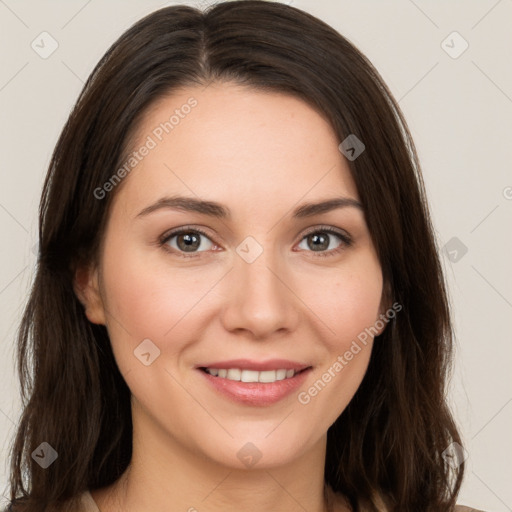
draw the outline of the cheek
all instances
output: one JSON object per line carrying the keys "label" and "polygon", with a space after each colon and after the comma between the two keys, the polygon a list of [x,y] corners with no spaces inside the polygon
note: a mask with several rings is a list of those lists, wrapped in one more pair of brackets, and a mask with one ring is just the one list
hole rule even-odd
{"label": "cheek", "polygon": [[[163,329],[165,325],[159,325],[157,320],[162,301],[161,290],[163,276],[159,276],[150,265],[146,265],[133,256],[124,256],[116,261],[111,258],[105,257],[105,287],[108,291],[107,296],[107,305],[114,320],[121,324],[134,337],[150,337],[150,334],[155,335]],[[172,317],[168,317],[168,322],[172,322]]]}
{"label": "cheek", "polygon": [[318,291],[310,298],[316,304],[310,308],[318,312],[323,324],[329,326],[329,334],[322,337],[326,351],[321,363],[312,379],[296,398],[307,413],[304,421],[314,430],[316,418],[321,418],[325,428],[329,428],[347,406],[359,387],[368,367],[373,345],[373,337],[371,329],[378,321],[382,290],[382,277],[379,262],[372,256],[361,255],[353,264],[340,267],[336,274],[336,278],[323,281],[323,292]]}
{"label": "cheek", "polygon": [[368,279],[369,273],[366,275],[357,275],[351,276],[342,283],[338,283],[335,289],[338,300],[333,308],[335,329],[344,339],[348,337],[353,338],[355,337],[366,328],[372,326],[378,318],[382,289],[379,278],[375,275],[373,279]]}
{"label": "cheek", "polygon": [[322,272],[317,274],[316,278],[309,276],[303,279],[301,287],[303,291],[301,295],[308,298],[304,300],[328,330],[329,335],[325,339],[332,348],[342,349],[367,328],[374,325],[378,318],[382,292],[382,278],[380,266],[372,256],[362,256],[328,273]]}
{"label": "cheek", "polygon": [[193,316],[195,307],[202,305],[201,301],[222,275],[222,271],[198,268],[194,270],[169,264],[163,256],[155,251],[148,255],[148,251],[122,245],[113,241],[103,256],[104,287],[106,291],[106,305],[109,321],[109,332],[116,355],[122,351],[129,355],[144,339],[150,339],[160,348],[171,354],[180,350],[180,339],[187,339],[183,330],[192,328],[189,319]]}
{"label": "cheek", "polygon": [[[172,292],[165,275],[149,261],[135,248],[116,240],[112,239],[105,251],[103,257],[103,281],[105,292],[105,304],[107,311],[108,329],[116,359],[124,361],[124,366],[134,364],[133,351],[144,339],[150,339],[159,347],[162,335],[171,328],[175,320],[174,311],[180,309],[178,305],[174,306],[168,303],[169,297],[174,297],[175,303],[179,300],[177,294]],[[162,295],[166,289],[166,296]]]}

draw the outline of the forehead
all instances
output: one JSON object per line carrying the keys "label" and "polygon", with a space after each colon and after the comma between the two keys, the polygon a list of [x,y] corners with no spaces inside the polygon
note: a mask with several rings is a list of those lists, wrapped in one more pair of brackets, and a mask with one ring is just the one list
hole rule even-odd
{"label": "forehead", "polygon": [[264,92],[231,84],[222,83],[182,89],[161,99],[149,108],[140,122],[128,154],[139,152],[137,161],[123,185],[122,198],[136,207],[159,196],[182,193],[229,204],[239,203],[247,208],[260,208],[264,205],[276,204],[292,206],[303,198],[308,200],[338,194],[357,199],[358,195],[346,161],[338,149],[339,141],[331,126],[317,111],[296,97],[278,92]]}

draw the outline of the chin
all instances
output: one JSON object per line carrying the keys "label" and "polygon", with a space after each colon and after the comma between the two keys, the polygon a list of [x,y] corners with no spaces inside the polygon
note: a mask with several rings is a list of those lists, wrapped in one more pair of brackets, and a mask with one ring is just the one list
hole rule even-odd
{"label": "chin", "polygon": [[237,436],[233,439],[226,435],[227,439],[215,441],[210,438],[208,446],[203,448],[204,455],[217,463],[233,469],[269,469],[284,466],[291,464],[307,451],[306,438],[298,438],[285,432],[274,437],[266,431],[253,436]]}

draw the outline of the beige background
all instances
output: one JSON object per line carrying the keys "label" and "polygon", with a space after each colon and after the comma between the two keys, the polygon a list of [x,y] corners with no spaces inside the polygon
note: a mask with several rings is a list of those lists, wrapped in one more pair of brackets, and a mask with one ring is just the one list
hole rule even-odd
{"label": "beige background", "polygon": [[[386,80],[405,113],[419,151],[440,245],[448,243],[451,254],[443,254],[452,300],[458,340],[457,361],[449,396],[468,448],[468,470],[459,501],[477,508],[499,512],[512,510],[512,397],[510,325],[512,317],[512,227],[512,61],[512,0],[466,1],[414,1],[296,0],[288,2],[323,19],[345,35],[369,57]],[[35,1],[0,0],[0,231],[0,492],[5,491],[7,483],[7,451],[19,413],[18,384],[13,370],[14,334],[33,274],[35,256],[37,207],[41,185],[53,146],[86,77],[109,45],[129,26],[144,15],[170,2],[123,0],[108,1],[90,0]],[[30,45],[45,30],[59,43],[56,52],[43,60]],[[453,59],[463,48],[466,41],[469,45],[465,52]],[[207,2],[183,2],[193,5]]]}

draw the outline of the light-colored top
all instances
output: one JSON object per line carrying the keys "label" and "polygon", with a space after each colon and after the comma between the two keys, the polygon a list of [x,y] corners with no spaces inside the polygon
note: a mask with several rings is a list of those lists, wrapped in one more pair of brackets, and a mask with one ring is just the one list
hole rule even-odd
{"label": "light-colored top", "polygon": [[83,509],[83,512],[100,512],[100,511],[97,505],[89,491],[85,491],[82,495],[81,501]]}
{"label": "light-colored top", "polygon": [[[87,491],[82,494],[82,502],[83,512],[101,512],[89,491]],[[455,512],[483,512],[483,511],[464,506],[458,505],[455,508]],[[382,512],[386,512],[385,508],[381,508]]]}

